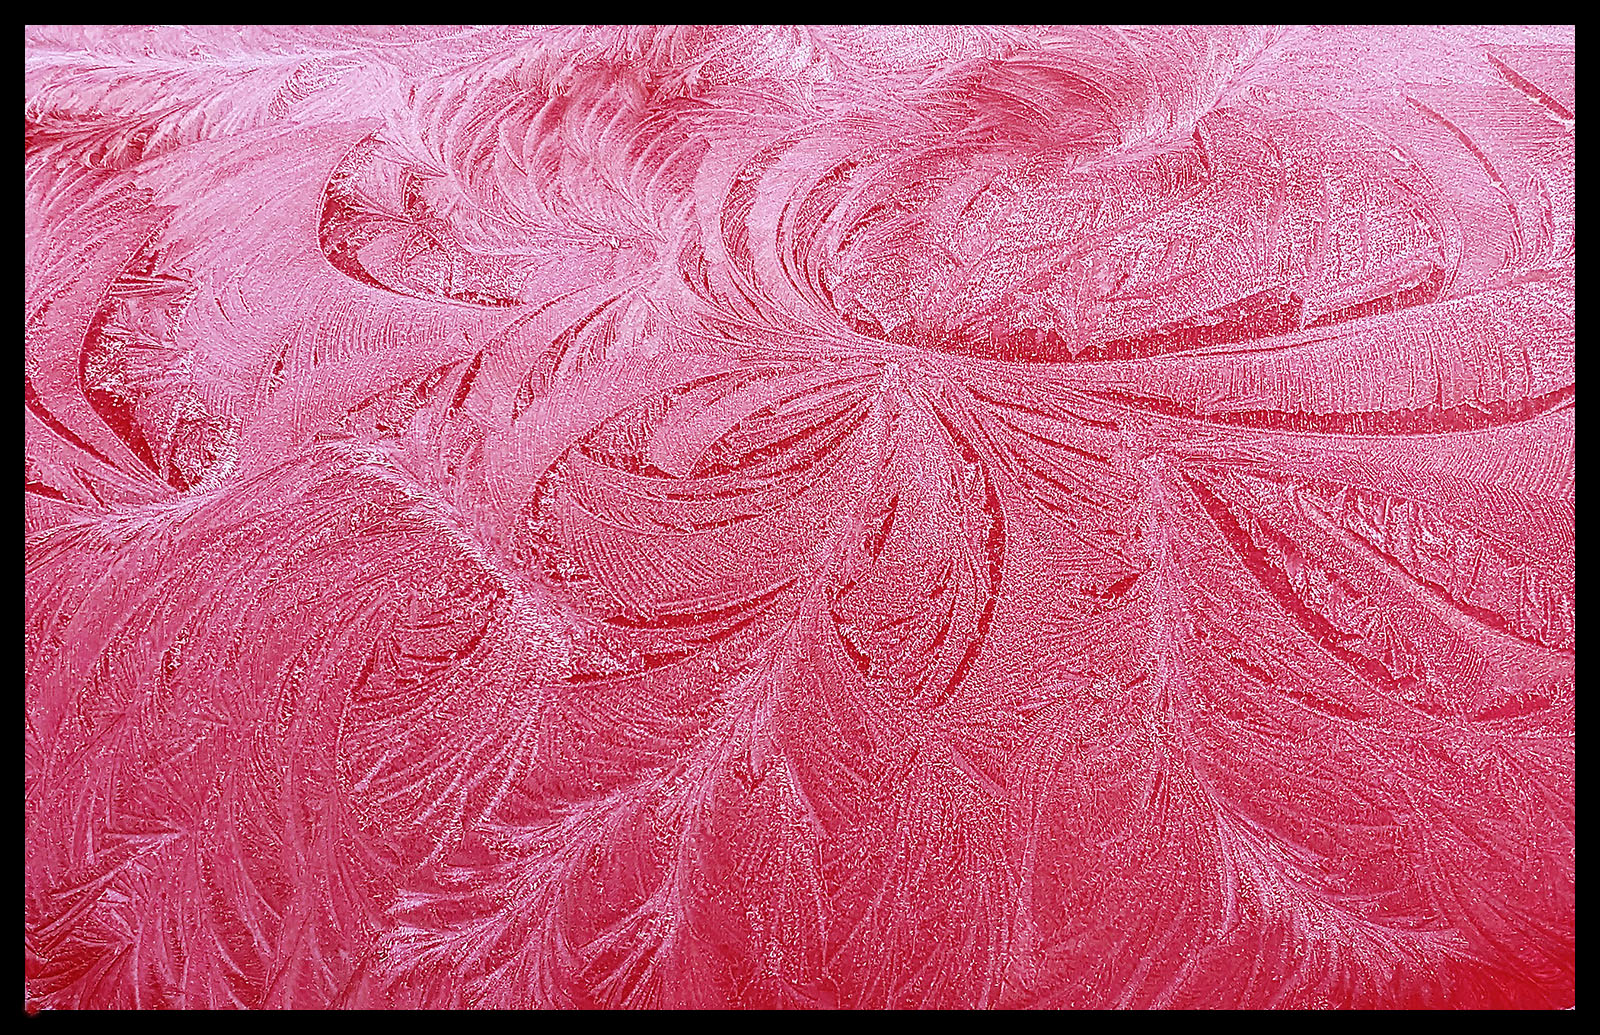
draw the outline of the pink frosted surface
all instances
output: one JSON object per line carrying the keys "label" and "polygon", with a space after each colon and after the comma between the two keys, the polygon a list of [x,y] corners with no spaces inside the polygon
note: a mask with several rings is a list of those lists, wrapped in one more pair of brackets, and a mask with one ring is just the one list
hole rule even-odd
{"label": "pink frosted surface", "polygon": [[33,29],[26,30],[26,1001],[29,1006],[1569,1006],[1574,996],[1574,54],[1572,29]]}

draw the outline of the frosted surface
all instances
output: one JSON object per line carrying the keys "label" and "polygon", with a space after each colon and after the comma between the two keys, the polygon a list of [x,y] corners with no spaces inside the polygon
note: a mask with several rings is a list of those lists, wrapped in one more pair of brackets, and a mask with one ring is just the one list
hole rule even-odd
{"label": "frosted surface", "polygon": [[32,28],[25,31],[25,1000],[28,1006],[1563,1007],[1574,997],[1574,31],[1567,29]]}

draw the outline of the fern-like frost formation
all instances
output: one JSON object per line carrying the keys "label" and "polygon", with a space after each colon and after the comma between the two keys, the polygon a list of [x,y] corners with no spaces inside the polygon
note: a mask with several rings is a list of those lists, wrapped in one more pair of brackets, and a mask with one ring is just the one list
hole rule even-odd
{"label": "fern-like frost formation", "polygon": [[29,1007],[1564,1007],[1574,998],[1574,30],[1567,28],[257,28],[29,27],[25,33],[25,1001]]}

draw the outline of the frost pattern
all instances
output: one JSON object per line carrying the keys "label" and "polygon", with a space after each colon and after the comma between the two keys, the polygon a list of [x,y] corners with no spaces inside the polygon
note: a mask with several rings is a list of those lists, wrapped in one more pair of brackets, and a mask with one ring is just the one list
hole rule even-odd
{"label": "frost pattern", "polygon": [[559,1006],[1571,1006],[1574,993],[1574,54],[1572,29],[627,28],[30,28],[25,35],[26,1003],[48,1007]]}

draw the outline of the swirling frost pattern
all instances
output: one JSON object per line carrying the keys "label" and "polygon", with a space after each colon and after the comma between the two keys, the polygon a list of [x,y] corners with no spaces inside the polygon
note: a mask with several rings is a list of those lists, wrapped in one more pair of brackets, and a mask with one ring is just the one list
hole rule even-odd
{"label": "swirling frost pattern", "polygon": [[1567,1007],[1574,997],[1574,54],[1572,29],[144,28],[30,28],[25,35],[26,1001],[30,1006]]}

